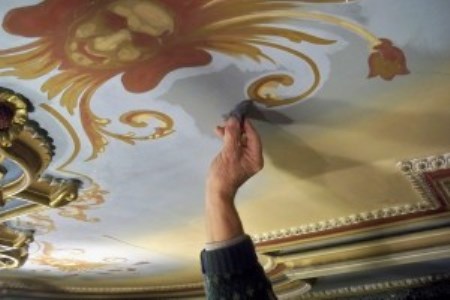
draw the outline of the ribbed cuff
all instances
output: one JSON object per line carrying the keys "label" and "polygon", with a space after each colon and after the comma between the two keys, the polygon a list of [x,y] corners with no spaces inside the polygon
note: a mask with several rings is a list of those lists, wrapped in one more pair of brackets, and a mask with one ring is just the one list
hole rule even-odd
{"label": "ribbed cuff", "polygon": [[228,247],[208,251],[202,250],[201,255],[202,272],[207,275],[228,273],[229,274],[240,272],[250,269],[258,265],[258,262],[254,246],[252,240],[248,237],[241,242]]}
{"label": "ribbed cuff", "polygon": [[237,244],[243,241],[248,238],[248,236],[244,234],[229,240],[218,242],[205,243],[205,250],[207,251],[211,251],[232,246]]}

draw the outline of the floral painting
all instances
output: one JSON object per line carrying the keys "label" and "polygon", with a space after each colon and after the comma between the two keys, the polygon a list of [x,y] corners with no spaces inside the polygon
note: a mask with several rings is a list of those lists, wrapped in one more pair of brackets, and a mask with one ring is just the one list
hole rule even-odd
{"label": "floral painting", "polygon": [[302,52],[278,42],[280,38],[295,43],[308,43],[326,47],[336,42],[312,33],[280,25],[283,21],[298,20],[337,26],[358,36],[367,42],[369,51],[369,78],[378,76],[386,80],[409,73],[403,52],[388,39],[379,38],[356,23],[343,18],[310,10],[304,4],[321,5],[325,3],[338,4],[347,0],[298,1],[248,0],[105,0],[100,1],[84,0],[45,0],[37,4],[13,9],[7,13],[3,21],[3,27],[6,32],[21,37],[34,38],[33,42],[21,46],[0,51],[0,68],[4,69],[0,74],[26,79],[39,78],[57,69],[58,74],[51,76],[40,88],[51,99],[59,97],[61,105],[72,115],[79,115],[83,128],[92,146],[92,153],[89,159],[93,159],[104,151],[109,139],[118,139],[131,144],[141,140],[152,140],[164,137],[174,132],[175,123],[167,113],[149,110],[139,110],[127,112],[117,117],[122,123],[132,127],[146,127],[151,119],[159,123],[148,136],[138,136],[135,132],[119,133],[111,131],[108,126],[112,121],[94,113],[91,108],[91,100],[98,88],[115,76],[120,76],[124,89],[135,94],[150,91],[159,85],[169,73],[184,68],[195,68],[211,64],[215,53],[226,54],[230,59],[243,58],[259,62],[264,60],[273,63],[276,70],[276,58],[267,53],[266,49],[271,48],[294,56],[308,65],[314,79],[308,88],[290,97],[278,97],[277,89],[293,85],[299,79],[283,73],[271,73],[258,78],[248,85],[247,97],[267,107],[273,107],[296,103],[307,98],[318,89],[321,78],[320,71],[314,60]]}

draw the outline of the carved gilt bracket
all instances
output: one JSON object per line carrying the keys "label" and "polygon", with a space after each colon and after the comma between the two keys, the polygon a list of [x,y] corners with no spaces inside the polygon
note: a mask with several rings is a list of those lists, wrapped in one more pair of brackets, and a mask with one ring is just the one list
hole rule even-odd
{"label": "carved gilt bracket", "polygon": [[17,268],[24,264],[28,255],[28,246],[33,240],[32,233],[24,233],[10,227],[4,222],[13,218],[46,208],[58,208],[69,204],[77,199],[80,185],[78,181],[70,179],[57,178],[43,174],[49,166],[53,156],[53,146],[52,141],[47,132],[40,128],[39,124],[28,119],[30,104],[25,97],[8,89],[0,88],[0,269]]}

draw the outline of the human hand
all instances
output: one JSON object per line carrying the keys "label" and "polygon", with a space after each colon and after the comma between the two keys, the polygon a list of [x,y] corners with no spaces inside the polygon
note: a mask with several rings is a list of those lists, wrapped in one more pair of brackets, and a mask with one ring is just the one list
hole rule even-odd
{"label": "human hand", "polygon": [[211,164],[207,181],[207,192],[222,196],[227,198],[232,199],[240,186],[263,168],[263,160],[261,139],[249,120],[245,119],[242,129],[238,120],[234,117],[230,117],[223,126],[216,127],[216,134],[223,139],[224,144],[221,151],[215,158]]}

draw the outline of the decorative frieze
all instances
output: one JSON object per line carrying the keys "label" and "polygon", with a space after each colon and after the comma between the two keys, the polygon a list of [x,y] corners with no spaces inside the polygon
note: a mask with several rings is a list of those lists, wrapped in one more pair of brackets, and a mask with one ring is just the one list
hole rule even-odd
{"label": "decorative frieze", "polygon": [[447,154],[414,159],[400,162],[398,165],[399,168],[410,181],[413,187],[421,196],[424,201],[432,204],[436,209],[443,206],[442,200],[449,200],[447,199],[439,199],[436,194],[436,191],[433,187],[433,183],[427,175],[446,170],[449,170],[448,176],[450,179],[450,153],[445,153]]}
{"label": "decorative frieze", "polygon": [[440,274],[436,275],[432,275],[407,278],[403,279],[369,283],[358,285],[350,285],[350,286],[332,289],[328,289],[319,291],[311,291],[298,296],[296,299],[333,299],[361,295],[374,294],[382,292],[404,288],[421,287],[436,282],[444,281],[450,279],[450,274]]}
{"label": "decorative frieze", "polygon": [[424,174],[432,172],[450,169],[450,153],[441,155],[407,160],[399,162],[397,166],[402,173],[408,178],[411,183],[413,188],[418,192],[422,199],[416,203],[411,203],[382,208],[366,212],[354,214],[344,217],[335,218],[284,229],[253,235],[252,238],[255,243],[262,243],[295,237],[300,238],[313,234],[319,234],[338,230],[342,230],[373,221],[384,220],[421,213],[437,211],[442,208],[442,204],[437,197],[435,192],[426,179]]}

